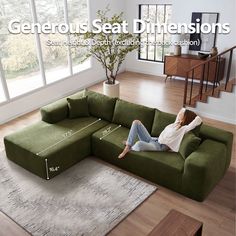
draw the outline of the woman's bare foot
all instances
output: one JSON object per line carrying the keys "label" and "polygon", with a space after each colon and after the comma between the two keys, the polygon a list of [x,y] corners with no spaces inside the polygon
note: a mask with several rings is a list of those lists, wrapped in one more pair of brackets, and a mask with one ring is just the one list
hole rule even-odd
{"label": "woman's bare foot", "polygon": [[120,159],[124,158],[126,154],[130,151],[131,147],[127,145],[123,151],[118,157]]}

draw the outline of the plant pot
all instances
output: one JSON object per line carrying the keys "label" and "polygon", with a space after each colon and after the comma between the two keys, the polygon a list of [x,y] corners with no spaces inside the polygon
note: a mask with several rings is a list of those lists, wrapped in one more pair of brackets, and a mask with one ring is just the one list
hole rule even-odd
{"label": "plant pot", "polygon": [[119,81],[115,81],[115,84],[107,84],[107,81],[104,81],[103,84],[103,91],[104,95],[106,95],[112,97],[117,97],[119,98],[120,89],[120,85]]}

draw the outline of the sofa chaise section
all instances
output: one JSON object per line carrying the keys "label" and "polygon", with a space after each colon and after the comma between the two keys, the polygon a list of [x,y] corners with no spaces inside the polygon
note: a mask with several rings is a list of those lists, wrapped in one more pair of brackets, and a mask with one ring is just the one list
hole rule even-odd
{"label": "sofa chaise section", "polygon": [[4,141],[7,157],[11,160],[33,173],[45,179],[50,179],[76,163],[91,154],[91,134],[105,126],[108,122],[99,119],[94,117],[89,117],[87,118],[82,118],[70,120],[71,119],[66,119],[55,124],[51,124],[41,121],[20,131],[5,137]]}

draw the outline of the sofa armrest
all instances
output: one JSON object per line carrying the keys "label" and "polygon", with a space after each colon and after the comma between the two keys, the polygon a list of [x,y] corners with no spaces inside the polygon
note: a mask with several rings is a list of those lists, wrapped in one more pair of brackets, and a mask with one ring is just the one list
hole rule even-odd
{"label": "sofa armrest", "polygon": [[66,118],[67,118],[68,114],[68,107],[66,99],[61,99],[55,102],[45,106],[40,109],[42,120],[48,123],[52,123],[50,124],[56,123]]}
{"label": "sofa armrest", "polygon": [[233,134],[230,132],[220,129],[206,125],[202,125],[201,129],[200,130],[200,137],[204,139],[211,139],[225,144],[227,148],[227,159],[225,165],[225,171],[224,169],[225,173],[230,164],[232,151],[233,139]]}
{"label": "sofa armrest", "polygon": [[212,140],[206,139],[199,147],[199,148],[188,157],[185,162],[183,177],[182,182],[182,192],[186,195],[198,201],[203,201],[205,198],[215,186],[218,182],[224,175],[224,169],[227,157],[227,149],[225,144]]}

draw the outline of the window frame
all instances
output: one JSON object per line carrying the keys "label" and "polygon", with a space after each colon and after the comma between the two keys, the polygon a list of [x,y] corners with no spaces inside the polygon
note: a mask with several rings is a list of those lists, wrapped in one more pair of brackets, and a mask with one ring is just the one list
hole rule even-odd
{"label": "window frame", "polygon": [[[4,101],[0,101],[0,106],[4,105],[8,103],[16,100],[25,96],[32,94],[48,87],[50,87],[54,84],[70,79],[75,79],[77,75],[86,71],[92,68],[92,66],[93,62],[91,58],[87,60],[89,60],[89,66],[80,71],[76,72],[74,72],[73,68],[73,64],[71,56],[71,47],[67,45],[67,58],[69,73],[70,71],[69,76],[63,77],[59,80],[53,81],[55,82],[48,83],[46,79],[44,63],[42,51],[41,41],[40,37],[38,33],[35,33],[35,37],[34,42],[36,46],[36,54],[38,59],[40,75],[41,75],[40,78],[42,82],[43,83],[41,87],[36,88],[29,91],[13,97],[11,97],[9,93],[9,89],[7,83],[4,70],[3,69],[1,60],[3,59],[0,56],[0,82],[3,89],[5,99]],[[30,9],[33,22],[34,23],[38,23],[36,4],[35,6],[35,0],[28,0],[30,4]],[[65,21],[64,23],[69,23],[68,4],[67,0],[63,0]],[[87,5],[88,17],[88,21],[89,23],[91,18],[90,13],[90,7],[89,0],[86,0]],[[69,34],[66,36],[68,43],[70,39],[70,38]]]}
{"label": "window frame", "polygon": [[[153,62],[164,63],[164,45],[160,46],[155,45],[154,48],[154,59],[148,59],[148,44],[147,46],[147,50],[146,59],[142,58],[141,57],[141,47],[139,44],[138,55],[138,60],[145,61]],[[148,18],[149,16],[149,8],[150,6],[154,6],[156,7],[155,18],[156,20],[157,18],[157,10],[158,6],[164,6],[164,23],[166,19],[166,8],[167,6],[171,6],[172,8],[172,4],[139,4],[138,7],[138,19],[141,20],[142,10],[141,12],[142,6],[147,6],[148,8]],[[162,60],[156,60],[156,53],[157,47],[161,47],[162,49]],[[163,32],[162,42],[165,42],[165,35]],[[138,36],[139,38],[139,42],[141,42],[141,34],[140,32]],[[155,31],[155,42],[156,40],[156,29]],[[147,38],[147,43],[148,41],[148,37]],[[140,30],[140,25],[139,28]],[[146,35],[148,36],[148,34]]]}

